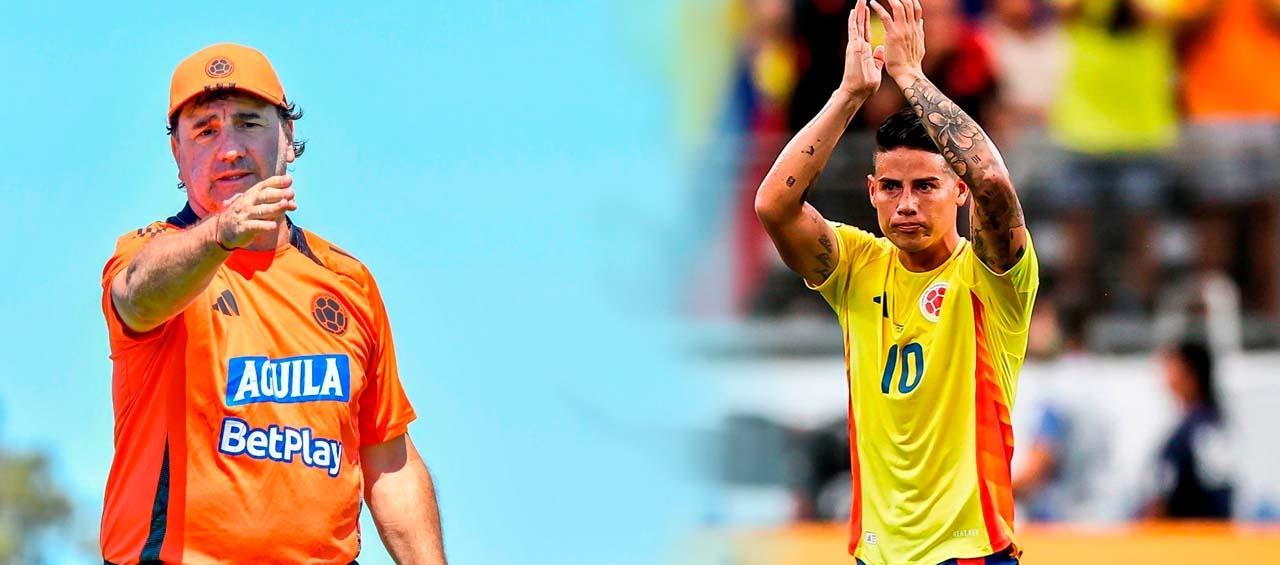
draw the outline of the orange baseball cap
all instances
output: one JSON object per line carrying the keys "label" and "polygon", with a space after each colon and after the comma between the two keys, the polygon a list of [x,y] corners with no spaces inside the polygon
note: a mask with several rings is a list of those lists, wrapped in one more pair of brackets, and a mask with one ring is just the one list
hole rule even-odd
{"label": "orange baseball cap", "polygon": [[236,44],[225,43],[208,46],[185,59],[176,67],[172,79],[170,93],[169,119],[173,117],[187,101],[203,92],[224,89],[235,89],[255,95],[277,106],[287,106],[284,89],[268,59],[259,50]]}

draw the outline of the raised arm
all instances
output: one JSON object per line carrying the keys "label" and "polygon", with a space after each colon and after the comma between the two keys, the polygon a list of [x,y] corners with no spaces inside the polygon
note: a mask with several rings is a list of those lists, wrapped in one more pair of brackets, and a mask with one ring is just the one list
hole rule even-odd
{"label": "raised arm", "polygon": [[980,126],[924,76],[921,65],[925,50],[921,0],[886,0],[890,10],[873,0],[872,6],[880,16],[886,28],[885,60],[889,74],[902,90],[909,104],[921,118],[927,131],[957,175],[968,185],[973,197],[971,212],[971,237],[976,255],[994,272],[1003,273],[1012,268],[1025,253],[1027,238],[1023,213],[1007,169],[997,149]]}
{"label": "raised arm", "polygon": [[228,257],[231,249],[247,246],[266,235],[277,233],[284,226],[284,212],[296,209],[290,177],[276,176],[262,181],[239,196],[220,213],[212,215],[188,230],[156,237],[134,256],[128,266],[113,278],[111,284],[112,303],[121,320],[132,331],[142,333],[159,327],[185,309],[210,283],[217,269]]}
{"label": "raised arm", "polygon": [[758,189],[755,201],[755,210],[786,265],[814,285],[822,284],[831,274],[838,261],[835,233],[816,209],[806,202],[808,193],[825,167],[835,146],[862,103],[876,91],[880,84],[883,59],[881,49],[873,50],[869,42],[869,11],[865,4],[859,3],[849,16],[849,39],[842,82],[823,109],[788,143]]}

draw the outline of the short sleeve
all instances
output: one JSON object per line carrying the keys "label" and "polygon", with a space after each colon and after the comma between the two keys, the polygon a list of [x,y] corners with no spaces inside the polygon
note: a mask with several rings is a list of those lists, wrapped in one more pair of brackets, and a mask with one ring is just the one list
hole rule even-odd
{"label": "short sleeve", "polygon": [[388,441],[406,433],[409,424],[416,419],[416,414],[407,397],[399,377],[394,344],[389,320],[378,288],[371,275],[368,275],[371,313],[376,333],[372,353],[365,371],[366,385],[359,398],[359,426],[361,447]]}
{"label": "short sleeve", "polygon": [[996,274],[974,254],[971,254],[976,287],[997,327],[1012,333],[1024,333],[1028,329],[1035,298],[1039,285],[1039,272],[1038,261],[1030,232],[1028,232],[1026,252],[1011,269],[1001,274]]}
{"label": "short sleeve", "polygon": [[140,228],[118,238],[115,251],[104,267],[101,280],[102,294],[102,307],[112,351],[117,352],[139,344],[151,341],[161,336],[173,320],[143,334],[139,334],[129,329],[120,318],[113,304],[111,292],[112,282],[117,275],[129,266],[134,258],[152,239],[174,228],[167,223],[157,222],[144,228]]}
{"label": "short sleeve", "polygon": [[836,234],[835,246],[838,259],[832,274],[821,284],[815,286],[806,281],[805,283],[810,289],[818,291],[831,306],[838,311],[840,305],[844,303],[853,274],[865,255],[868,248],[874,245],[876,237],[870,233],[855,227],[835,222],[828,222]]}

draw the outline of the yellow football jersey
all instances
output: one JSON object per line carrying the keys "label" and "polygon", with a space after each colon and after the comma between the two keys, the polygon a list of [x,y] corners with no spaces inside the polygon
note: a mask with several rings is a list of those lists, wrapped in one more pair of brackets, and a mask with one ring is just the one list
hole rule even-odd
{"label": "yellow football jersey", "polygon": [[1029,236],[1026,253],[1012,269],[1000,276],[987,269],[964,238],[944,264],[928,272],[912,273],[901,264],[897,248],[888,240],[850,226],[832,223],[837,235],[839,261],[832,275],[817,288],[837,313],[842,328],[850,395],[849,412],[852,489],[850,552],[869,564],[932,564],[955,558],[974,558],[999,552],[1013,545],[1013,507],[1009,463],[1013,448],[1010,416],[1016,389],[1016,378],[1025,354],[1029,321],[1038,284],[1038,265]]}

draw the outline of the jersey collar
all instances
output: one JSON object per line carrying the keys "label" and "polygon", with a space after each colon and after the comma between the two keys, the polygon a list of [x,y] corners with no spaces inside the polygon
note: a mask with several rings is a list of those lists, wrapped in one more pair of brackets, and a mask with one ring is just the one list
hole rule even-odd
{"label": "jersey collar", "polygon": [[[323,266],[323,264],[311,249],[303,230],[298,226],[286,215],[285,219],[289,228],[289,243],[306,257],[317,264]],[[166,222],[180,229],[186,229],[198,223],[200,219],[188,202],[178,213],[168,218]]]}

